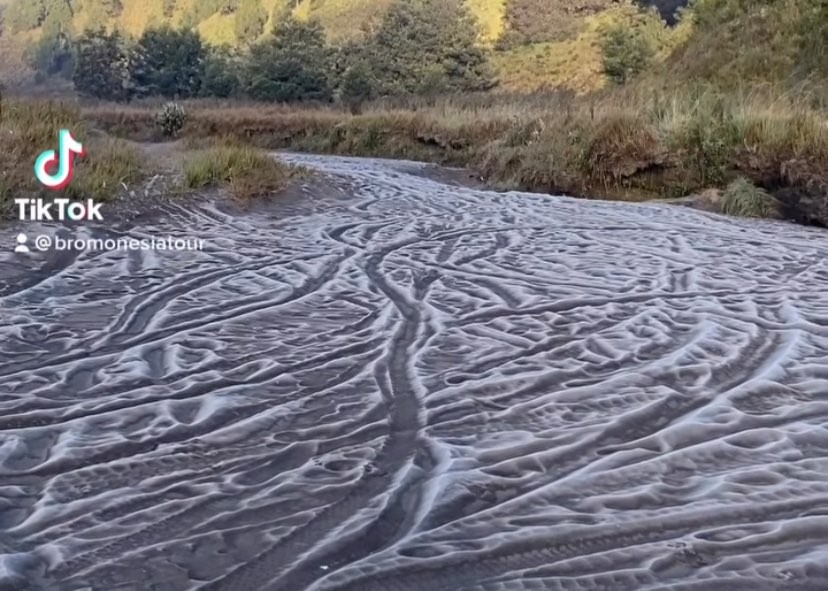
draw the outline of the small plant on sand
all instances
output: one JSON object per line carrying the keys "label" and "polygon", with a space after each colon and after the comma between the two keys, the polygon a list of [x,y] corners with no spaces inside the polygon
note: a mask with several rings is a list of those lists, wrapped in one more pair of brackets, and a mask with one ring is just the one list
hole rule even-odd
{"label": "small plant on sand", "polygon": [[239,198],[247,198],[275,192],[285,188],[293,172],[292,168],[253,147],[238,145],[224,145],[210,148],[197,153],[185,161],[184,168],[186,186],[191,189],[198,189],[208,187],[229,186],[235,196]]}
{"label": "small plant on sand", "polygon": [[730,215],[744,217],[756,217],[765,218],[774,217],[778,212],[777,205],[774,198],[761,188],[757,187],[745,178],[741,177],[729,183],[724,192],[721,205],[723,213]]}
{"label": "small plant on sand", "polygon": [[182,129],[188,117],[187,113],[183,106],[174,102],[168,102],[156,116],[156,122],[166,137],[174,137],[178,135]]}

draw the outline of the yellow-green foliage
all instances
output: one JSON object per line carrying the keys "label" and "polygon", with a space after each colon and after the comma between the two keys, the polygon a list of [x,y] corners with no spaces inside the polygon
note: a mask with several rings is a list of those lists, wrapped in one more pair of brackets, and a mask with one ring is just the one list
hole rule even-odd
{"label": "yellow-green foliage", "polygon": [[[332,40],[354,39],[362,34],[361,25],[377,21],[393,0],[301,0],[294,10],[294,16],[301,19],[315,18],[321,22]],[[482,38],[487,41],[495,41],[502,31],[505,0],[467,0],[472,13],[476,18],[481,27]]]}
{"label": "yellow-green foliage", "polygon": [[[117,20],[118,25],[127,33],[138,37],[153,21],[152,19],[153,15],[161,15],[163,11],[162,0],[121,0],[123,10],[120,16]],[[157,23],[160,19],[155,20]]]}
{"label": "yellow-green foliage", "polygon": [[322,2],[317,2],[313,0],[302,0],[293,12],[296,17],[305,20],[312,18],[318,20],[324,27],[330,39],[336,41],[357,38],[363,34],[360,25],[376,22],[391,3],[391,0],[326,0]]}
{"label": "yellow-green foliage", "polygon": [[732,88],[758,82],[776,82],[789,80],[797,76],[800,64],[804,64],[809,56],[821,56],[828,59],[828,35],[818,35],[803,45],[803,39],[811,19],[828,19],[828,9],[821,14],[814,8],[825,0],[779,0],[759,2],[744,0],[698,0],[693,11],[692,34],[688,36],[687,41],[668,61],[667,66],[678,81],[702,78],[711,81],[724,88]]}
{"label": "yellow-green foliage", "polygon": [[642,11],[629,3],[624,3],[617,7],[583,19],[581,31],[573,38],[555,42],[535,43],[495,54],[493,64],[500,80],[502,89],[512,91],[533,91],[545,88],[554,88],[570,90],[580,94],[591,92],[603,88],[607,83],[602,64],[601,40],[611,27],[641,27],[660,59],[664,59],[678,41],[679,35],[685,35],[685,29],[669,29],[654,13]]}
{"label": "yellow-green foliage", "polygon": [[206,42],[215,45],[231,45],[235,44],[236,40],[234,25],[235,21],[233,15],[223,15],[216,13],[198,25],[198,30]]}
{"label": "yellow-green foliage", "polygon": [[[656,51],[655,63],[640,77],[656,88],[678,87],[700,79],[728,89],[762,83],[800,84],[808,75],[817,101],[828,102],[827,64],[828,60],[828,9],[824,0],[697,0],[677,28],[668,29],[658,19],[637,8],[634,0],[621,0],[608,9],[575,17],[575,31],[558,40],[493,52],[492,61],[505,91],[531,91],[543,88],[564,88],[580,93],[596,91],[607,85],[602,70],[600,39],[613,26],[637,26]],[[258,0],[269,17],[263,32],[267,35],[291,5],[299,17],[319,19],[334,42],[357,38],[383,15],[391,0]],[[104,24],[138,36],[146,27],[163,22],[163,0],[121,0],[122,14],[106,23],[91,22],[87,3],[100,0],[78,1],[71,28],[77,33],[86,26]],[[507,0],[466,0],[481,26],[481,40],[491,46],[503,34]],[[12,81],[20,77],[20,46],[38,39],[39,30],[11,35],[7,30],[0,38],[0,76]],[[198,29],[211,44],[235,43],[235,16],[215,14],[201,22]],[[197,0],[177,0],[171,24],[181,24]]]}
{"label": "yellow-green foliage", "polygon": [[506,4],[506,0],[468,0],[470,9],[472,13],[476,18],[482,30],[483,39],[490,42],[498,39],[502,33],[503,29]]}

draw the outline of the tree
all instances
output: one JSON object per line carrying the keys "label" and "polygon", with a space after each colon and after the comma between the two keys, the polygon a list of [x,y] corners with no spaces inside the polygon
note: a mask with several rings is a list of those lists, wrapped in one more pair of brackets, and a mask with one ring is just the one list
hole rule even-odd
{"label": "tree", "polygon": [[427,92],[439,88],[446,91],[473,91],[490,89],[495,83],[488,67],[485,53],[478,45],[478,29],[462,0],[397,0],[388,11],[368,44],[367,50],[383,94],[405,94]]}
{"label": "tree", "polygon": [[261,5],[258,0],[242,0],[235,15],[235,34],[237,39],[242,43],[248,43],[252,42],[262,34],[267,18],[267,13]]}
{"label": "tree", "polygon": [[647,40],[636,27],[616,26],[609,30],[602,42],[602,53],[603,69],[608,78],[617,84],[625,84],[646,68],[652,60],[654,53],[653,49]]}
{"label": "tree", "polygon": [[357,114],[361,112],[363,103],[374,98],[376,90],[376,81],[370,68],[367,63],[363,61],[359,61],[347,69],[343,76],[340,91],[340,98],[350,109],[353,114]]}
{"label": "tree", "polygon": [[68,79],[72,77],[74,59],[73,50],[70,40],[63,32],[52,35],[44,34],[31,51],[28,56],[29,65],[39,74],[43,76],[49,76],[58,75]]}
{"label": "tree", "polygon": [[175,30],[166,26],[159,28],[146,30],[138,41],[138,47],[142,61],[140,71],[134,68],[133,77],[136,86],[141,94],[159,95],[171,98],[188,98],[197,95],[203,77],[206,49],[197,31],[183,29]]}
{"label": "tree", "polygon": [[76,41],[76,52],[73,76],[74,86],[79,93],[102,99],[120,101],[130,99],[130,53],[117,30],[108,34],[102,29],[88,30]]}
{"label": "tree", "polygon": [[333,96],[329,81],[331,69],[332,52],[326,43],[324,31],[317,22],[304,23],[290,17],[278,25],[271,37],[252,46],[245,74],[244,86],[248,94],[254,99],[279,102],[316,101],[330,101]]}
{"label": "tree", "polygon": [[239,93],[241,82],[239,76],[239,72],[241,68],[239,59],[228,47],[212,48],[206,58],[200,96],[226,98],[234,96]]}

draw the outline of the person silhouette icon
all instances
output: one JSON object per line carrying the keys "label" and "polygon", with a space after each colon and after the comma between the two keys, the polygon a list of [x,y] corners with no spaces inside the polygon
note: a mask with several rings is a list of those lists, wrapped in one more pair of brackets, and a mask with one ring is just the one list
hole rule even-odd
{"label": "person silhouette icon", "polygon": [[26,235],[21,233],[17,237],[17,245],[14,251],[16,253],[30,253],[30,250],[26,243],[28,239]]}

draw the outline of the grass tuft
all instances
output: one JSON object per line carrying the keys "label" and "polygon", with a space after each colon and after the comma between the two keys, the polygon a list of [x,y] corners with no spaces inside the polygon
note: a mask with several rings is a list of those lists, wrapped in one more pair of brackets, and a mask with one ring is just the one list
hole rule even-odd
{"label": "grass tuft", "polygon": [[265,195],[284,189],[295,170],[280,161],[253,147],[241,145],[225,145],[212,147],[196,153],[185,160],[184,167],[185,185],[191,189],[199,189],[209,187],[229,187],[236,197],[242,199]]}
{"label": "grass tuft", "polygon": [[769,218],[778,216],[778,205],[775,199],[764,190],[754,185],[743,177],[739,177],[730,183],[724,191],[721,204],[722,212],[728,215],[743,217]]}
{"label": "grass tuft", "polygon": [[74,180],[66,189],[67,194],[76,199],[92,198],[98,201],[107,201],[122,189],[126,189],[143,177],[143,154],[125,141],[105,137],[88,140],[85,145],[88,157],[77,165]]}

